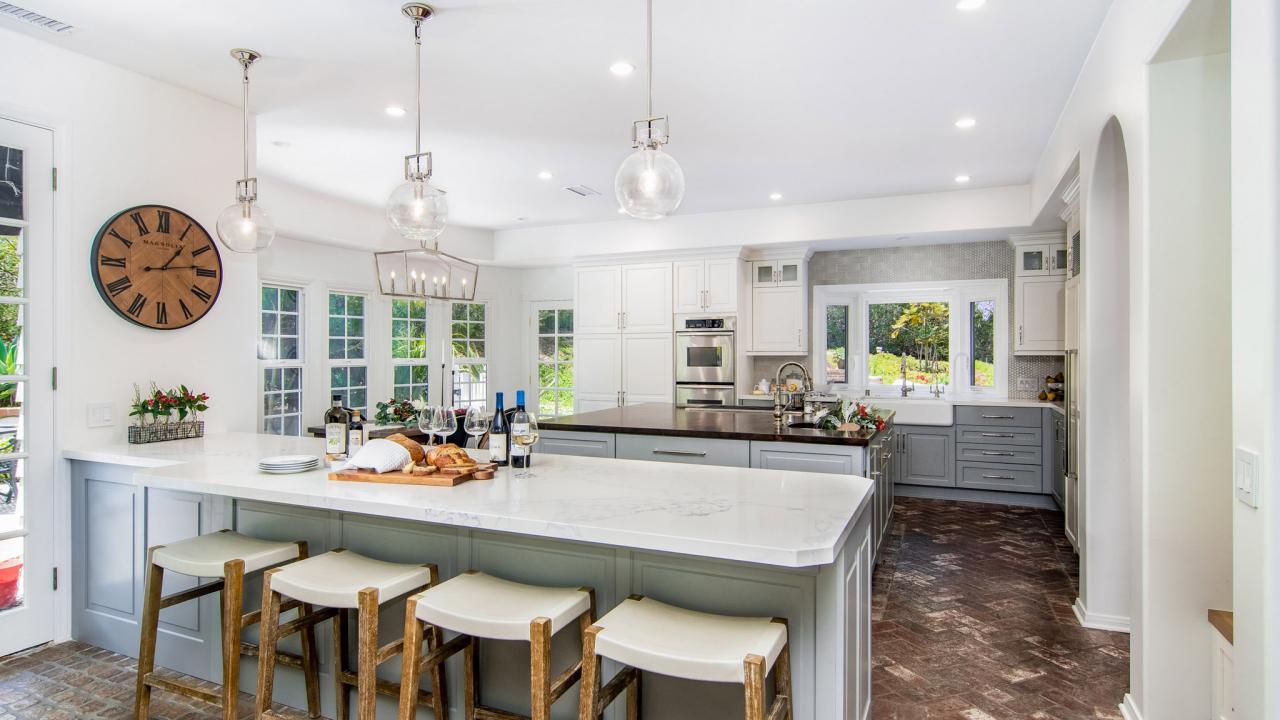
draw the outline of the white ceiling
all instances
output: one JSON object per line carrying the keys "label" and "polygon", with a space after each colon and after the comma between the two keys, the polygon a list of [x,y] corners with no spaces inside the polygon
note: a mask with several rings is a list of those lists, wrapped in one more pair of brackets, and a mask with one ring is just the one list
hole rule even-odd
{"label": "white ceiling", "polygon": [[[672,141],[667,148],[685,169],[688,189],[680,214],[953,190],[958,173],[972,176],[971,188],[1026,184],[1071,88],[1111,0],[991,0],[977,12],[958,12],[954,0],[655,0],[656,111],[671,116]],[[434,152],[437,183],[449,190],[454,224],[501,228],[617,219],[611,184],[617,165],[629,151],[630,122],[644,115],[643,0],[441,0],[425,34],[425,145]],[[402,156],[412,151],[412,116],[393,120],[383,112],[388,103],[412,107],[412,31],[396,0],[223,0],[197,3],[168,0],[21,0],[22,5],[78,27],[65,38],[34,29],[31,35],[238,105],[239,70],[226,52],[234,46],[252,47],[266,56],[253,70],[253,105],[259,114],[260,174],[378,207],[401,178]],[[641,68],[625,79],[610,75],[609,65],[622,58]],[[562,187],[582,183],[601,191],[601,197],[580,200]],[[977,128],[963,132],[953,126],[962,114],[978,118]],[[262,203],[270,209],[270,182],[263,180]],[[550,182],[536,178],[543,169],[555,174]]]}

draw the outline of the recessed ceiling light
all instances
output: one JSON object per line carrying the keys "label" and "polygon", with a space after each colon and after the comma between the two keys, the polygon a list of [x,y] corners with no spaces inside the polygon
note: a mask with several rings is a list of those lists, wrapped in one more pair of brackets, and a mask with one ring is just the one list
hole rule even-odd
{"label": "recessed ceiling light", "polygon": [[273,146],[281,148],[286,148],[291,146],[291,142],[283,140],[275,140],[271,142]]}
{"label": "recessed ceiling light", "polygon": [[968,175],[957,175],[955,178],[955,182],[959,184],[966,184],[971,181],[971,177]]}
{"label": "recessed ceiling light", "polygon": [[967,117],[962,117],[956,120],[955,127],[962,129],[970,129],[976,126],[976,118],[965,116]]}
{"label": "recessed ceiling light", "polygon": [[519,222],[524,222],[530,219],[528,217],[520,216],[522,217],[518,217],[515,219]]}
{"label": "recessed ceiling light", "polygon": [[406,111],[403,107],[397,106],[387,106],[385,109],[386,114],[389,116],[398,118],[406,115]]}
{"label": "recessed ceiling light", "polygon": [[617,61],[610,66],[609,71],[616,76],[623,77],[628,76],[634,72],[635,68],[633,64],[623,61]]}
{"label": "recessed ceiling light", "polygon": [[769,195],[769,199],[774,201],[782,199],[782,194],[778,192],[774,192]]}
{"label": "recessed ceiling light", "polygon": [[544,181],[548,181],[553,178],[553,174],[549,171],[544,171],[538,172],[538,178]]}
{"label": "recessed ceiling light", "polygon": [[971,11],[976,10],[985,5],[986,0],[960,0],[957,2],[956,9],[964,11]]}

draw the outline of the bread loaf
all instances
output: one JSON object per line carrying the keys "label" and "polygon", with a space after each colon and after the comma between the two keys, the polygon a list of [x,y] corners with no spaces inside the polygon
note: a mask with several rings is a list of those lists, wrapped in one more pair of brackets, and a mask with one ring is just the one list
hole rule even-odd
{"label": "bread loaf", "polygon": [[441,469],[459,469],[454,466],[473,466],[477,463],[467,454],[465,450],[454,444],[449,443],[430,448],[427,454],[427,462]]}
{"label": "bread loaf", "polygon": [[409,452],[412,459],[415,464],[419,464],[426,460],[426,453],[421,444],[402,434],[397,433],[384,438],[403,447]]}

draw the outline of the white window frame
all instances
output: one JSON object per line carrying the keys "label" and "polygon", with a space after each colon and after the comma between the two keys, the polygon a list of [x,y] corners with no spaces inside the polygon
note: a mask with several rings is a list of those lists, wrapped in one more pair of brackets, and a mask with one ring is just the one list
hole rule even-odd
{"label": "white window frame", "polygon": [[[433,357],[431,338],[431,331],[433,316],[438,317],[437,313],[432,313],[432,303],[425,299],[390,297],[386,304],[385,313],[388,323],[385,334],[388,340],[387,355],[390,361],[389,385],[391,397],[395,397],[397,388],[406,386],[402,384],[397,384],[395,377],[396,369],[401,366],[408,367],[411,377],[415,366],[425,368],[427,376],[427,382],[422,393],[414,394],[412,389],[415,384],[410,376],[410,394],[408,399],[413,400],[421,399],[421,394],[430,396],[433,380],[431,373]],[[394,334],[395,320],[394,307],[397,300],[409,303],[410,313],[409,321],[419,319],[412,316],[412,302],[422,302],[425,309],[421,318],[424,323],[424,356],[420,358],[398,358],[394,356],[394,345],[396,338]]]}
{"label": "white window frame", "polygon": [[[542,301],[529,303],[529,311],[531,343],[529,347],[529,355],[531,366],[529,385],[533,390],[532,405],[539,417],[544,417],[541,412],[541,392],[545,388],[541,387],[539,369],[540,363],[540,337],[549,337],[541,334],[538,325],[538,316],[540,311],[574,310],[572,299],[564,301]],[[555,390],[560,391],[567,390],[573,393],[576,405],[576,385],[567,387],[555,386]],[[561,409],[559,416],[573,415],[575,411],[574,406]],[[574,337],[574,332],[560,333],[557,325],[556,331],[553,337]],[[575,362],[557,364],[576,364],[576,341],[575,344]],[[574,377],[576,383],[576,366]],[[574,319],[576,324],[576,314]]]}
{"label": "white window frame", "polygon": [[[299,284],[263,278],[258,282],[258,293],[255,311],[255,321],[258,328],[258,376],[257,411],[259,432],[266,433],[266,420],[270,417],[288,417],[294,413],[267,416],[264,405],[266,397],[265,376],[267,370],[284,370],[296,368],[298,372],[298,436],[306,436],[306,387],[307,375],[305,367],[307,356],[306,346],[307,298],[306,288]],[[264,358],[261,343],[263,337],[262,326],[262,291],[267,288],[297,291],[298,296],[297,311],[298,320],[297,335],[298,358],[285,359],[277,358]],[[277,332],[271,337],[280,338],[278,323]]]}
{"label": "white window frame", "polygon": [[[371,359],[369,335],[371,300],[367,292],[348,290],[331,287],[326,290],[325,297],[326,301],[323,307],[325,334],[324,352],[326,377],[325,381],[329,398],[334,394],[345,394],[348,399],[353,388],[364,388],[366,405],[357,408],[347,400],[350,407],[355,410],[359,410],[365,419],[370,418],[370,409],[374,402],[371,392]],[[344,334],[340,336],[333,336],[329,328],[332,317],[331,304],[333,295],[349,297],[360,297],[363,301],[363,313],[360,317],[364,331],[359,337],[346,334],[346,321],[354,317],[344,311]],[[332,370],[339,367],[349,368],[365,368],[365,384],[353,386],[349,384],[337,390],[332,383]],[[335,358],[330,357],[329,342],[338,338],[345,341],[357,339],[362,341],[362,358]]]}
{"label": "white window frame", "polygon": [[[868,322],[868,309],[871,304],[902,302],[947,302],[950,306],[950,378],[945,397],[954,399],[977,398],[1003,399],[1008,397],[1008,376],[1010,364],[1008,279],[998,279],[937,282],[909,282],[814,286],[810,325],[814,329],[810,358],[815,383],[821,387],[829,386],[826,376],[826,306],[846,304],[850,306],[849,335],[847,339],[847,382],[830,389],[862,395],[869,389],[873,397],[889,397],[901,394],[898,386],[874,385],[866,383]],[[969,303],[982,300],[994,300],[995,379],[993,387],[975,387],[968,382],[968,373],[970,338]],[[955,369],[959,363],[967,369],[959,376]],[[926,398],[927,385],[915,393]]]}
{"label": "white window frame", "polygon": [[[447,353],[450,381],[449,396],[451,405],[456,407],[485,406],[488,395],[491,369],[487,357],[491,341],[489,330],[492,324],[492,305],[487,301],[478,299],[470,301],[450,301],[445,307],[448,341],[442,344],[443,351]],[[484,319],[480,321],[471,320],[468,312],[468,319],[456,321],[471,324],[482,324],[484,329],[483,340],[485,349],[484,356],[478,357],[469,356],[457,357],[453,350],[453,341],[458,340],[469,340],[470,338],[455,338],[453,332],[453,308],[458,305],[481,305],[484,309]],[[468,390],[469,399],[458,399],[459,392],[464,386],[468,388],[478,384],[462,378],[457,368],[462,365],[479,365],[484,367],[484,376],[483,391],[476,397],[473,390]]]}

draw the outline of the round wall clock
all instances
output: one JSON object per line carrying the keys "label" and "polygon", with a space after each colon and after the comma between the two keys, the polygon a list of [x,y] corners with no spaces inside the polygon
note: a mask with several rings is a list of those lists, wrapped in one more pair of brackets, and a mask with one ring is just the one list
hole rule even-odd
{"label": "round wall clock", "polygon": [[209,233],[195,220],[184,212],[162,205],[140,205],[119,212],[103,225],[93,242],[90,259],[92,278],[103,300],[119,315],[130,322],[153,329],[170,330],[188,326],[201,319],[214,305],[221,289],[223,268],[219,252]]}

